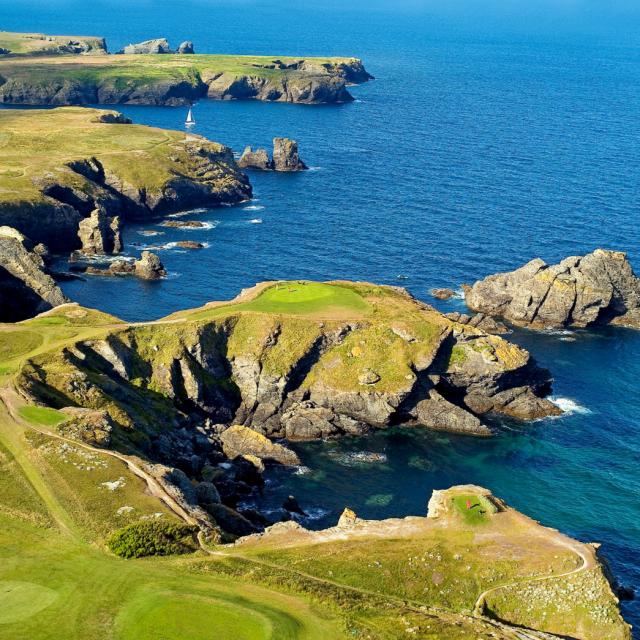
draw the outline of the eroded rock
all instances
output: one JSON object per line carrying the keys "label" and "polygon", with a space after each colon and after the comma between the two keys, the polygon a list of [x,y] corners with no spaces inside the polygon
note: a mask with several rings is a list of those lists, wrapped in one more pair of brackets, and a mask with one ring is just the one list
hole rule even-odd
{"label": "eroded rock", "polygon": [[271,461],[286,465],[297,465],[301,462],[296,454],[282,445],[273,442],[263,435],[249,428],[239,425],[234,425],[225,430],[220,437],[224,453],[232,459],[249,455],[254,456],[264,461]]}
{"label": "eroded rock", "polygon": [[265,148],[259,148],[254,151],[251,146],[247,146],[244,151],[238,162],[238,166],[243,169],[248,168],[266,171],[274,170],[274,164]]}
{"label": "eroded rock", "polygon": [[121,53],[126,54],[167,54],[172,53],[167,38],[157,38],[134,44],[130,44],[124,47]]}
{"label": "eroded rock", "polygon": [[298,145],[297,141],[287,138],[274,138],[273,143],[273,166],[276,171],[286,172],[301,171],[309,168],[303,163],[299,156]]}
{"label": "eroded rock", "polygon": [[85,254],[90,255],[100,255],[118,253],[122,250],[122,244],[120,226],[120,218],[117,216],[109,216],[103,206],[98,206],[91,212],[90,216],[80,221],[79,226],[78,234],[82,247],[81,251]]}
{"label": "eroded rock", "polygon": [[553,328],[569,326],[582,327],[607,324],[617,324],[640,329],[640,280],[635,275],[625,253],[600,249],[581,257],[569,257],[554,265],[549,265],[538,257],[515,271],[490,276],[465,289],[465,300],[470,309],[490,315],[503,317],[517,325],[539,328]]}

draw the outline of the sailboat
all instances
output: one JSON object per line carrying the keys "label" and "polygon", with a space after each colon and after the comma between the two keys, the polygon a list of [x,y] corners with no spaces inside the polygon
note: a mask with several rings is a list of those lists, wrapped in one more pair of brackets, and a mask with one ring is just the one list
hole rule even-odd
{"label": "sailboat", "polygon": [[188,113],[186,118],[185,125],[189,127],[190,126],[194,126],[196,123],[195,119],[194,119],[192,111],[192,107],[189,107]]}

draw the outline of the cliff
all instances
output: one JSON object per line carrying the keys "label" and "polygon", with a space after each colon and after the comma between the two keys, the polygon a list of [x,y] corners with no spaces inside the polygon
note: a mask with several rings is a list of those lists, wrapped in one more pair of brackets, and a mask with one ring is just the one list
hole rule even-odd
{"label": "cliff", "polygon": [[25,396],[54,407],[77,406],[108,411],[116,426],[114,436],[154,457],[161,457],[170,432],[204,423],[245,425],[266,436],[295,440],[365,433],[370,429],[408,422],[428,428],[481,436],[492,435],[491,414],[527,419],[560,413],[544,396],[550,389],[550,377],[524,350],[499,337],[454,322],[400,290],[364,284],[340,283],[282,282],[259,285],[231,303],[220,303],[171,316],[155,323],[118,327],[103,331],[93,339],[76,342],[26,361],[17,383]]}
{"label": "cliff", "polygon": [[159,105],[186,105],[200,99],[250,99],[311,104],[348,102],[354,100],[346,87],[350,84],[361,83],[371,78],[360,60],[353,58],[277,58],[266,56],[152,54],[104,55],[86,56],[0,56],[0,103],[20,105],[142,104]]}
{"label": "cliff", "polygon": [[118,112],[69,107],[50,110],[0,110],[0,224],[16,228],[36,243],[42,242],[55,252],[80,248],[79,225],[98,206],[109,215],[129,219],[141,219],[195,207],[235,203],[250,197],[251,189],[247,178],[237,167],[230,149],[199,136],[132,124]]}

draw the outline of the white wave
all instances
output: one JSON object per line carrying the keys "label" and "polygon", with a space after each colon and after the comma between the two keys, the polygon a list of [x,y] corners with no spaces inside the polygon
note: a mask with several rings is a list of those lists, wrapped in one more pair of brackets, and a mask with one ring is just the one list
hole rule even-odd
{"label": "white wave", "polygon": [[565,415],[577,414],[586,415],[593,413],[590,409],[569,398],[556,396],[550,396],[549,400],[563,411]]}
{"label": "white wave", "polygon": [[329,453],[329,456],[335,459],[339,463],[347,466],[355,464],[362,464],[387,463],[387,456],[383,453],[364,451],[359,451],[357,452],[340,453],[336,452]]}
{"label": "white wave", "polygon": [[317,520],[322,518],[326,516],[330,513],[330,510],[319,507],[314,507],[310,508],[303,509],[307,515],[302,519],[309,520]]}
{"label": "white wave", "polygon": [[313,172],[322,171],[323,169],[323,167],[317,166],[309,166],[308,169],[308,171]]}
{"label": "white wave", "polygon": [[171,214],[166,217],[173,218],[177,218],[193,214],[200,214],[205,213],[209,210],[205,208],[198,208],[190,210],[182,211],[172,214]]}
{"label": "white wave", "polygon": [[244,207],[243,206],[243,210],[248,211],[260,211],[265,209],[265,205],[249,205]]}
{"label": "white wave", "polygon": [[295,468],[294,474],[297,475],[307,475],[311,473],[311,469],[309,467],[302,465],[300,465]]}
{"label": "white wave", "polygon": [[454,290],[454,294],[452,297],[455,299],[464,299],[464,292],[462,288],[459,288]]}
{"label": "white wave", "polygon": [[262,224],[263,220],[260,218],[255,218],[248,221],[252,224]]}
{"label": "white wave", "polygon": [[566,336],[576,336],[575,331],[570,330],[566,329],[546,329],[545,328],[544,333],[551,335]]}
{"label": "white wave", "polygon": [[147,237],[153,236],[164,235],[165,231],[149,230],[139,230],[137,233],[140,235]]}

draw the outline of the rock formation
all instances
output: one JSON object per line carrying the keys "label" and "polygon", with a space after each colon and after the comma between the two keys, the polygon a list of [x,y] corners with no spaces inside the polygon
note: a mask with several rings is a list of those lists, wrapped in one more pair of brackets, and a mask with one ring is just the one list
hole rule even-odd
{"label": "rock formation", "polygon": [[244,151],[238,162],[238,166],[243,169],[248,168],[269,171],[274,169],[274,165],[266,149],[262,148],[258,148],[254,152],[251,146],[246,146]]}
{"label": "rock formation", "polygon": [[46,273],[44,262],[41,256],[33,250],[32,244],[18,230],[4,226],[0,228],[0,322],[16,322],[33,316],[66,302],[67,300],[51,276]]}
{"label": "rock formation", "polygon": [[283,172],[288,172],[301,171],[309,168],[300,160],[297,141],[286,138],[274,138],[273,143],[273,159],[269,158],[267,150],[263,148],[259,148],[255,151],[249,146],[247,146],[238,162],[239,168],[248,168],[268,171],[273,170]]}
{"label": "rock formation", "polygon": [[487,314],[502,317],[517,325],[537,328],[580,327],[608,324],[616,324],[640,329],[640,279],[636,277],[624,253],[597,249],[582,257],[569,257],[554,265],[549,265],[538,257],[515,271],[490,276],[465,289],[465,300],[470,309]]}
{"label": "rock formation", "polygon": [[134,262],[134,272],[137,277],[148,280],[155,280],[166,276],[166,271],[162,263],[157,255],[148,251],[143,251],[140,259]]}
{"label": "rock formation", "polygon": [[453,297],[455,293],[452,289],[446,288],[433,288],[430,292],[433,297],[440,300],[447,300]]}
{"label": "rock formation", "polygon": [[506,325],[492,317],[481,313],[470,315],[457,312],[445,313],[446,317],[457,323],[479,328],[489,334],[499,335],[511,333],[511,331]]}
{"label": "rock formation", "polygon": [[231,459],[239,457],[253,456],[263,461],[271,461],[286,465],[297,465],[301,462],[294,452],[279,444],[273,442],[264,436],[249,428],[239,425],[234,425],[225,430],[220,437],[224,453]]}
{"label": "rock formation", "polygon": [[127,54],[167,54],[172,53],[168,42],[166,38],[158,38],[149,40],[134,44],[130,44],[124,47],[120,53]]}
{"label": "rock formation", "polygon": [[273,155],[274,170],[285,172],[305,170],[309,168],[300,160],[297,142],[288,138],[274,138],[273,143],[274,148]]}
{"label": "rock formation", "polygon": [[[185,322],[113,329],[105,338],[88,341],[25,365],[19,383],[23,394],[39,402],[107,409],[124,434],[135,428],[148,435],[135,441],[160,452],[173,425],[187,429],[192,420],[212,422],[211,436],[227,454],[284,460],[281,451],[262,436],[294,440],[336,437],[345,434],[363,434],[398,423],[485,437],[493,432],[492,416],[500,414],[524,420],[562,413],[543,396],[551,391],[550,372],[540,368],[524,349],[472,326],[457,324],[398,289],[350,284],[348,291],[363,292],[377,321],[345,310],[343,319],[283,318],[274,313],[235,314],[232,305],[225,305],[225,312],[193,323],[186,314]],[[264,286],[242,294],[245,301],[259,295]],[[251,469],[261,466],[248,458]]]}
{"label": "rock formation", "polygon": [[122,249],[122,243],[120,229],[120,219],[116,216],[112,217],[108,216],[104,207],[99,206],[94,209],[89,217],[80,221],[78,234],[82,246],[81,251],[87,255],[101,255],[119,253]]}
{"label": "rock formation", "polygon": [[193,42],[189,41],[183,41],[178,47],[176,53],[181,54],[195,54]]}

